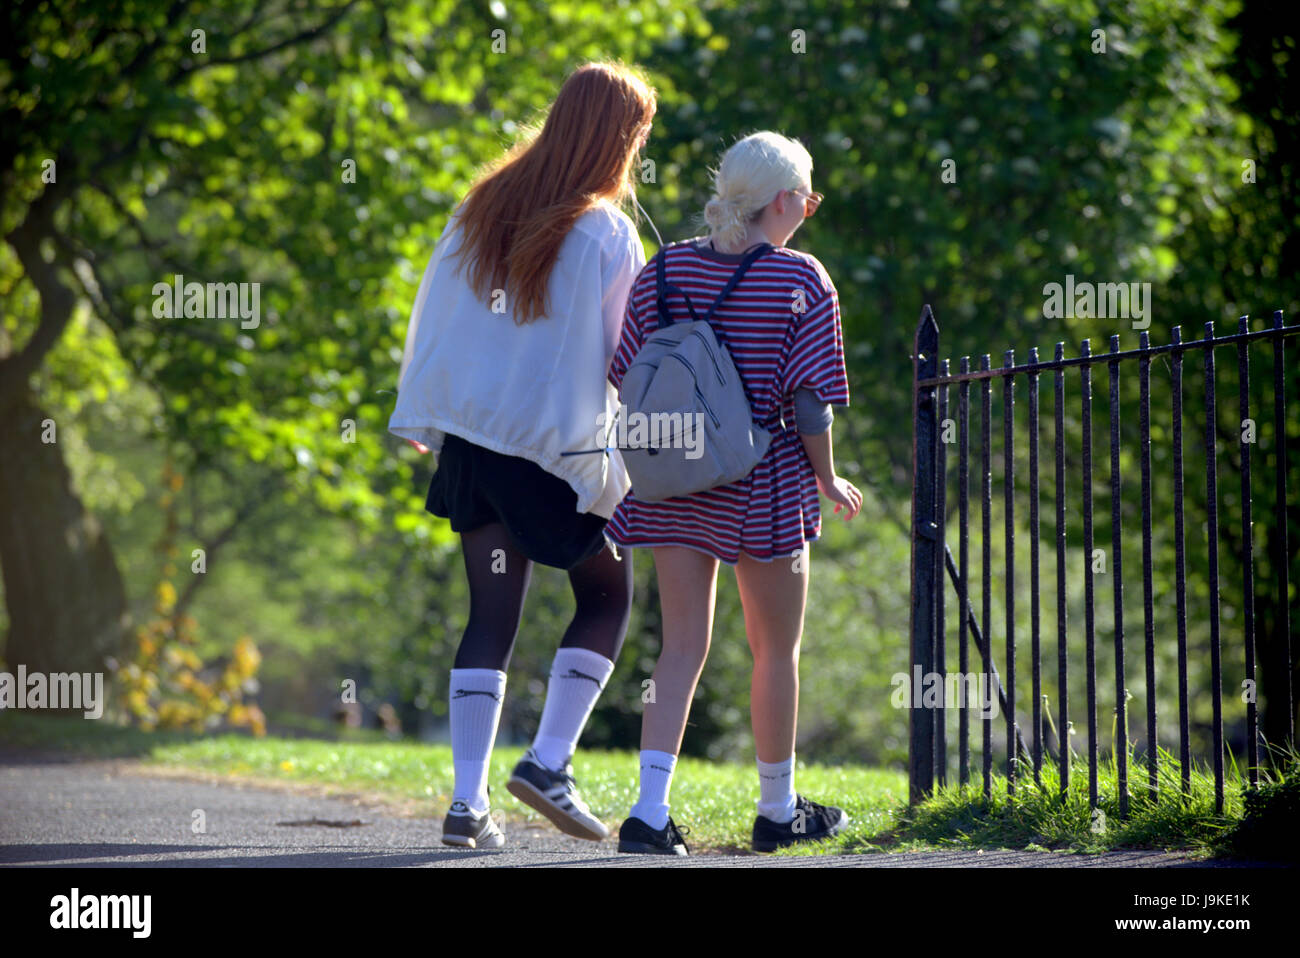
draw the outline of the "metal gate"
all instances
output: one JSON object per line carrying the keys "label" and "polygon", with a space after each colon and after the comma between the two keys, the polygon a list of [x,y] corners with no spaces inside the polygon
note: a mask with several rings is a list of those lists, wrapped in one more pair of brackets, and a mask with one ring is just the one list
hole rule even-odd
{"label": "metal gate", "polygon": [[[1039,375],[1046,370],[1054,377],[1055,439],[1057,710],[1059,781],[1064,795],[1071,777],[1069,676],[1082,650],[1085,671],[1090,805],[1098,806],[1098,693],[1092,486],[1092,368],[1101,363],[1109,368],[1111,564],[1106,573],[1113,602],[1115,727],[1125,746],[1114,750],[1121,816],[1128,815],[1130,775],[1122,565],[1120,387],[1121,364],[1136,362],[1140,396],[1138,457],[1140,462],[1147,789],[1158,799],[1156,643],[1172,641],[1166,615],[1157,616],[1152,595],[1152,506],[1150,367],[1153,359],[1167,355],[1170,366],[1176,602],[1174,614],[1179,669],[1179,750],[1183,792],[1190,789],[1189,695],[1212,694],[1213,762],[1218,812],[1223,810],[1224,767],[1222,654],[1242,655],[1251,694],[1246,706],[1248,775],[1251,785],[1258,783],[1260,733],[1255,700],[1256,647],[1250,463],[1254,434],[1249,399],[1249,347],[1262,341],[1271,347],[1273,380],[1271,427],[1276,445],[1274,494],[1281,554],[1275,581],[1259,587],[1274,589],[1280,606],[1278,654],[1263,666],[1283,673],[1268,707],[1285,711],[1289,739],[1294,742],[1293,646],[1287,609],[1288,565],[1284,362],[1286,337],[1300,333],[1300,326],[1284,327],[1281,310],[1273,314],[1271,327],[1250,332],[1247,316],[1239,320],[1236,334],[1215,337],[1212,322],[1206,322],[1203,339],[1184,342],[1177,326],[1168,345],[1152,347],[1144,330],[1136,350],[1120,351],[1118,334],[1109,337],[1109,353],[1092,354],[1086,339],[1077,358],[1066,358],[1064,342],[1055,343],[1055,359],[1040,361],[1035,347],[1021,366],[1008,349],[998,369],[984,353],[977,371],[964,356],[956,373],[939,356],[939,327],[928,304],[917,328],[914,353],[912,550],[910,626],[912,674],[932,692],[936,675],[943,684],[937,703],[911,701],[909,755],[910,799],[914,803],[948,782],[948,710],[957,710],[957,772],[962,785],[970,781],[970,684],[983,687],[990,706],[981,718],[984,797],[990,797],[993,754],[992,696],[1004,715],[1007,792],[1013,795],[1022,773],[1040,787],[1045,737],[1041,661],[1039,554]],[[1199,351],[1204,368],[1205,478],[1209,601],[1203,611],[1209,622],[1211,689],[1188,688],[1186,553],[1182,383],[1184,358]],[[1215,371],[1215,348],[1235,345],[1242,431],[1240,441],[1243,621],[1240,644],[1221,641]],[[1015,392],[1022,379],[1028,391],[1030,666],[1032,677],[1031,727],[1027,742],[1017,720],[1016,681],[1019,646],[1014,617],[1018,582],[1015,567]],[[991,394],[995,378],[1002,382],[1003,510],[1005,553],[1004,635],[991,635]],[[1065,479],[1066,372],[1077,370],[1082,421],[1083,561],[1067,559]],[[981,615],[970,606],[970,384],[980,383]],[[1067,574],[1071,570],[1083,572],[1084,625],[1082,641],[1070,634],[1067,621]],[[949,548],[946,530],[949,444],[957,443],[957,559]],[[945,572],[957,604],[958,680],[951,684],[946,639]],[[979,672],[970,672],[970,637],[979,660]],[[995,662],[995,639],[1003,641],[1002,671]],[[959,391],[953,420],[948,390],[954,384]]]}

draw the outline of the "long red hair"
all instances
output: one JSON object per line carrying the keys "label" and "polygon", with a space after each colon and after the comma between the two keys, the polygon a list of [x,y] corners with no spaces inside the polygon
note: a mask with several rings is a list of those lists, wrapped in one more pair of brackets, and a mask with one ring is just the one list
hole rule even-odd
{"label": "long red hair", "polygon": [[642,74],[616,61],[580,65],[565,81],[540,129],[528,128],[514,148],[483,170],[458,211],[463,240],[453,255],[460,257],[462,269],[470,257],[469,283],[479,297],[488,300],[493,289],[506,289],[516,323],[522,324],[546,315],[548,282],[564,238],[580,216],[603,199],[621,206],[633,193],[631,170],[638,150],[638,138],[655,115],[656,94]]}

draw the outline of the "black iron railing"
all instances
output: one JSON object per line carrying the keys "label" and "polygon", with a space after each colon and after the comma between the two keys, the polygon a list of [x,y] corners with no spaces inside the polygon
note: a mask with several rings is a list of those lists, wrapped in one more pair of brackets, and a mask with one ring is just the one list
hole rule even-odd
{"label": "black iron railing", "polygon": [[[1026,364],[1015,366],[1013,350],[1006,350],[1000,370],[984,354],[977,372],[965,356],[956,375],[938,357],[939,325],[926,305],[915,338],[911,608],[911,662],[914,676],[946,675],[945,568],[956,595],[959,672],[956,701],[929,708],[913,701],[910,713],[910,795],[914,802],[947,782],[946,710],[957,707],[957,769],[962,785],[970,780],[969,635],[981,656],[979,680],[1004,713],[1007,791],[1014,795],[1021,767],[1032,769],[1034,785],[1040,786],[1045,737],[1041,661],[1039,554],[1039,373],[1054,374],[1058,761],[1060,792],[1068,790],[1071,770],[1069,676],[1080,643],[1067,632],[1067,596],[1065,379],[1075,366],[1080,373],[1084,652],[1090,802],[1098,806],[1098,693],[1092,486],[1092,367],[1104,363],[1109,372],[1111,550],[1106,575],[1112,588],[1116,736],[1123,744],[1114,750],[1121,817],[1129,810],[1129,756],[1123,591],[1120,363],[1136,360],[1139,383],[1139,428],[1147,789],[1158,798],[1157,645],[1153,590],[1150,362],[1167,355],[1171,371],[1175,611],[1178,671],[1179,757],[1183,792],[1189,791],[1192,760],[1190,740],[1184,490],[1182,373],[1185,354],[1200,349],[1204,365],[1205,471],[1210,671],[1212,707],[1213,764],[1218,811],[1223,810],[1224,754],[1216,429],[1215,348],[1236,344],[1240,420],[1250,420],[1249,346],[1262,339],[1271,344],[1273,360],[1273,427],[1276,453],[1275,502],[1281,561],[1276,562],[1277,634],[1282,650],[1274,667],[1284,674],[1268,707],[1285,711],[1287,735],[1294,742],[1293,650],[1288,613],[1285,338],[1300,333],[1300,326],[1285,327],[1281,311],[1274,312],[1272,327],[1252,332],[1242,316],[1236,334],[1216,337],[1210,321],[1201,340],[1183,342],[1177,326],[1168,345],[1152,347],[1144,330],[1136,350],[1120,351],[1118,334],[1110,337],[1108,353],[1094,355],[1086,339],[1077,358],[1066,359],[1064,343],[1057,342],[1053,361],[1040,361],[1034,347]],[[1028,383],[1030,669],[1033,694],[1031,742],[1026,744],[1017,721],[1017,658],[1015,541],[1015,391],[1019,377]],[[992,629],[992,418],[991,399],[993,379],[1002,378],[1005,581],[1004,685],[997,667]],[[1253,691],[1256,675],[1250,438],[1243,428],[1240,439],[1243,642],[1244,674]],[[981,618],[970,605],[969,522],[970,384],[980,384]],[[957,443],[958,560],[947,546],[947,445]],[[1258,784],[1260,734],[1254,694],[1246,702],[1247,765],[1250,784]],[[982,716],[982,770],[985,797],[992,796],[993,722],[988,707]],[[956,423],[950,418],[948,392],[958,386]]]}

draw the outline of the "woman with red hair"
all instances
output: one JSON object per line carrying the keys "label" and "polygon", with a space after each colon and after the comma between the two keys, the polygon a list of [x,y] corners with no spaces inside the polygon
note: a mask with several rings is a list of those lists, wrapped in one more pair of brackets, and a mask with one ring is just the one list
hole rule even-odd
{"label": "woman with red hair", "polygon": [[621,456],[561,455],[589,444],[597,422],[612,420],[619,402],[605,376],[620,337],[628,289],[646,260],[635,226],[619,206],[633,199],[632,168],[649,134],[656,105],[655,92],[640,74],[618,63],[590,63],[576,69],[560,90],[544,122],[479,177],[450,219],[425,272],[412,312],[391,432],[439,455],[425,506],[460,535],[470,594],[469,619],[451,671],[450,718],[455,774],[453,801],[443,825],[443,843],[468,847],[500,847],[505,839],[489,814],[487,776],[511,655],[534,561],[568,570],[577,608],[553,661],[543,714],[532,747],[514,770],[507,788],[570,835],[600,841],[609,830],[581,801],[570,762],[583,728],[612,671],[626,632],[632,593],[632,555],[620,556],[604,536],[604,526],[629,487]]}

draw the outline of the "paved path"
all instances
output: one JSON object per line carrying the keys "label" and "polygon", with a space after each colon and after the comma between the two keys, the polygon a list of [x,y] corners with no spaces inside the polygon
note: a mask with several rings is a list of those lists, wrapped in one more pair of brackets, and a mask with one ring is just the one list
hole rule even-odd
{"label": "paved path", "polygon": [[[61,866],[320,867],[584,867],[762,867],[766,868],[1065,867],[1229,867],[1249,862],[1197,862],[1184,855],[1151,850],[1090,855],[1003,851],[960,851],[796,857],[702,854],[685,859],[617,854],[615,840],[593,843],[565,837],[549,825],[506,824],[507,846],[501,850],[473,851],[449,848],[440,843],[440,819],[404,817],[392,807],[345,797],[324,798],[281,789],[179,778],[153,772],[132,761],[72,761],[0,750],[0,866],[57,865]],[[207,831],[197,835],[192,828],[195,810],[202,810]]]}

